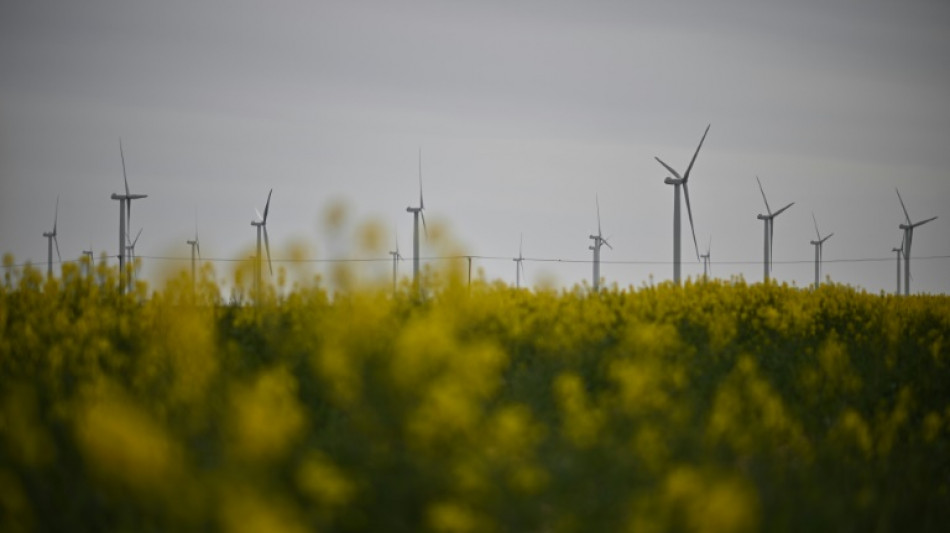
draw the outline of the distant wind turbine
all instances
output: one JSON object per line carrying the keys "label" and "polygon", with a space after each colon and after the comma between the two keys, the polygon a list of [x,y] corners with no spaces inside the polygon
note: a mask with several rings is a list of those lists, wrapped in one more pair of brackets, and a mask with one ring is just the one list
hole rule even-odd
{"label": "distant wind turbine", "polygon": [[822,259],[822,251],[824,242],[828,240],[835,233],[831,233],[823,238],[819,231],[816,219],[812,211],[812,216],[815,228],[817,240],[811,241],[810,242],[815,248],[815,289],[820,286],[821,265]]}
{"label": "distant wind turbine", "polygon": [[126,232],[127,225],[130,230],[131,228],[130,218],[131,214],[131,201],[148,197],[144,194],[131,194],[127,179],[126,167],[124,159],[124,153],[121,138],[119,139],[120,155],[122,163],[123,175],[125,190],[125,195],[112,193],[111,199],[120,201],[119,232],[119,265],[120,275],[119,279],[120,287],[120,291],[123,291],[126,281],[125,265],[126,261],[125,250],[129,241]]}
{"label": "distant wind turbine", "polygon": [[598,230],[598,235],[589,235],[589,238],[594,241],[593,245],[589,246],[589,249],[593,251],[593,292],[599,292],[600,272],[600,249],[602,245],[607,245],[611,250],[612,248],[607,239],[602,237],[601,225],[599,207],[599,199],[595,194],[595,200],[597,208]]}
{"label": "distant wind turbine", "polygon": [[523,233],[520,237],[519,246],[519,257],[512,259],[516,264],[516,288],[520,288],[521,276],[523,272]]}
{"label": "distant wind turbine", "polygon": [[394,232],[395,251],[391,251],[388,253],[392,256],[393,262],[393,292],[395,296],[397,289],[398,265],[398,261],[403,260],[399,250],[398,235]]}
{"label": "distant wind turbine", "polygon": [[899,198],[905,217],[907,223],[898,225],[904,232],[903,254],[905,262],[904,274],[905,278],[905,282],[904,287],[905,295],[909,295],[910,289],[910,265],[911,251],[913,236],[913,230],[917,227],[939,218],[935,216],[915,223],[912,223],[907,210],[900,195],[899,190],[895,189]]}
{"label": "distant wind turbine", "polygon": [[131,241],[128,245],[128,257],[131,265],[132,271],[132,278],[136,278],[135,250],[135,247],[140,236],[142,232],[143,228],[140,228],[134,240]]}
{"label": "distant wind turbine", "polygon": [[193,240],[187,240],[186,243],[191,246],[191,267],[193,287],[194,289],[196,282],[196,251],[198,259],[200,259],[200,248],[197,225],[197,216],[195,219],[195,232]]}
{"label": "distant wind turbine", "polygon": [[706,253],[700,255],[701,260],[702,259],[704,271],[704,280],[708,278],[711,273],[711,266],[710,262],[711,252],[711,235],[707,245]]}
{"label": "distant wind turbine", "polygon": [[269,214],[269,206],[273,189],[271,189],[268,194],[263,215],[255,208],[257,219],[251,222],[252,226],[256,227],[257,233],[257,237],[255,265],[255,294],[257,298],[261,298],[262,276],[261,236],[263,231],[264,241],[266,248],[268,259],[269,272],[272,274],[272,270],[271,257],[269,249],[269,240],[266,227],[268,212]]}
{"label": "distant wind turbine", "polygon": [[83,266],[85,275],[88,276],[91,272],[94,265],[94,254],[91,244],[89,250],[82,250],[82,255],[88,258]]}
{"label": "distant wind turbine", "polygon": [[695,234],[688,190],[688,182],[691,170],[693,166],[711,125],[708,125],[685,172],[682,176],[673,168],[657,157],[654,158],[674,176],[665,178],[664,183],[674,186],[674,192],[673,251],[674,282],[679,286],[681,275],[680,218],[680,186],[682,185],[685,197],[696,256],[699,261],[698,245]]}
{"label": "distant wind turbine", "polygon": [[773,213],[770,208],[760,180],[757,175],[756,177],[768,214],[767,215],[758,214],[757,218],[764,221],[764,279],[768,282],[772,266],[772,256],[774,229],[774,218],[792,206],[794,202],[790,203]]}
{"label": "distant wind turbine", "polygon": [[424,232],[427,237],[427,231],[424,214],[424,204],[422,182],[421,159],[421,147],[419,150],[419,207],[407,207],[406,210],[413,214],[414,231],[413,240],[413,285],[417,291],[421,291],[419,276],[419,223],[419,219],[421,215]]}
{"label": "distant wind turbine", "polygon": [[44,232],[43,235],[48,241],[48,277],[53,277],[52,258],[52,252],[55,243],[55,245],[58,262],[62,262],[58,245],[57,235],[58,217],[58,205],[59,197],[57,196],[54,214],[54,225],[51,232]]}

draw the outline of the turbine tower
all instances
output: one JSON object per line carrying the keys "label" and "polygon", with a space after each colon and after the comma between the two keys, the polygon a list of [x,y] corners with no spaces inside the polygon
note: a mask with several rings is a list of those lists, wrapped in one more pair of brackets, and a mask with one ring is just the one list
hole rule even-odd
{"label": "turbine tower", "polygon": [[126,261],[125,251],[128,243],[128,238],[126,234],[126,228],[131,229],[130,219],[131,213],[131,201],[148,197],[144,194],[131,194],[128,184],[122,142],[120,137],[119,142],[122,165],[125,190],[125,195],[113,193],[111,199],[119,201],[120,210],[119,217],[119,272],[120,292],[124,292],[126,281],[125,265]]}
{"label": "turbine tower", "polygon": [[832,233],[822,238],[818,228],[816,217],[812,211],[812,216],[815,228],[817,240],[811,241],[810,242],[815,248],[815,289],[820,286],[821,263],[822,259],[822,250],[824,242],[830,238],[835,233]]}
{"label": "turbine tower", "polygon": [[261,296],[262,278],[262,265],[261,242],[262,231],[266,248],[268,259],[269,272],[272,274],[272,270],[271,257],[269,249],[269,240],[266,227],[267,218],[269,210],[269,206],[273,189],[271,189],[268,194],[263,215],[255,208],[258,219],[252,221],[251,225],[257,228],[257,236],[255,264],[255,295],[259,300]]}
{"label": "turbine tower", "polygon": [[44,232],[43,235],[48,241],[48,277],[53,277],[52,258],[52,252],[55,243],[56,252],[59,262],[62,262],[58,245],[57,235],[58,215],[58,202],[59,198],[57,195],[56,205],[54,215],[54,225],[51,232]]}
{"label": "turbine tower", "polygon": [[403,260],[399,250],[398,239],[398,235],[394,232],[395,251],[390,251],[389,253],[393,259],[393,293],[395,296],[397,289],[397,283],[398,271],[397,269],[398,261]]}
{"label": "turbine tower", "polygon": [[602,237],[601,225],[599,209],[599,199],[595,194],[595,200],[597,208],[598,230],[598,235],[589,235],[589,238],[595,242],[588,248],[593,251],[593,292],[599,292],[600,268],[600,246],[607,245],[611,250],[612,248],[607,239]]}
{"label": "turbine tower", "polygon": [[706,253],[699,255],[703,263],[704,273],[704,280],[706,280],[711,272],[711,266],[710,262],[711,252],[711,235],[709,241],[707,245]]}
{"label": "turbine tower", "polygon": [[895,189],[899,198],[905,217],[907,223],[898,225],[904,233],[903,255],[905,263],[904,274],[905,279],[904,288],[905,295],[909,295],[910,283],[910,263],[913,233],[915,228],[934,220],[939,217],[933,217],[914,223],[912,223],[908,213],[900,195],[899,190]]}
{"label": "turbine tower", "polygon": [[680,213],[680,186],[683,187],[696,256],[698,261],[700,256],[695,234],[688,190],[688,182],[690,173],[699,151],[707,135],[711,125],[708,125],[696,150],[685,172],[682,176],[673,168],[657,157],[654,158],[674,176],[665,178],[664,183],[675,186],[674,187],[673,254],[674,282],[679,286],[681,275],[681,256],[680,236],[681,232]]}
{"label": "turbine tower", "polygon": [[774,218],[792,206],[794,202],[790,203],[773,213],[770,208],[762,186],[758,176],[756,176],[759,188],[767,209],[768,215],[759,214],[757,218],[764,221],[764,280],[768,282],[772,266],[772,256],[774,229]]}
{"label": "turbine tower", "polygon": [[901,261],[903,253],[904,245],[904,240],[902,239],[901,246],[896,248],[892,248],[892,252],[896,252],[896,294],[899,295],[901,294]]}
{"label": "turbine tower", "polygon": [[191,246],[191,275],[193,283],[193,289],[195,288],[196,282],[196,253],[197,251],[197,256],[200,260],[200,246],[198,237],[197,222],[197,217],[195,223],[195,232],[193,240],[187,240],[186,243]]}
{"label": "turbine tower", "polygon": [[413,225],[414,230],[413,239],[413,286],[421,293],[421,288],[419,278],[419,234],[418,230],[419,226],[419,219],[421,215],[424,232],[427,237],[427,231],[424,214],[424,204],[422,184],[421,159],[421,147],[419,150],[419,207],[413,207],[410,206],[406,208],[407,212],[413,213]]}
{"label": "turbine tower", "polygon": [[520,284],[521,276],[523,272],[523,259],[524,261],[522,250],[523,252],[523,233],[520,237],[519,246],[519,256],[513,260],[516,264],[516,288],[520,288]]}

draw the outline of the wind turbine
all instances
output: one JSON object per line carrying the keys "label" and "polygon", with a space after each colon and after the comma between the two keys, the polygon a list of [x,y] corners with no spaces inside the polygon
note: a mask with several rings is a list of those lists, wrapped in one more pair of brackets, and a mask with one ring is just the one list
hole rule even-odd
{"label": "wind turbine", "polygon": [[135,247],[140,236],[143,228],[140,228],[134,240],[131,241],[128,246],[129,260],[132,267],[132,272],[133,278],[136,274],[135,255]]}
{"label": "wind turbine", "polygon": [[666,177],[663,183],[674,186],[673,250],[674,283],[680,284],[681,273],[680,220],[680,186],[682,186],[685,197],[691,230],[694,242],[695,253],[698,261],[700,256],[695,234],[688,190],[688,182],[691,170],[709,130],[711,125],[708,125],[685,172],[682,176],[673,168],[657,157],[654,158],[675,177]]}
{"label": "wind turbine", "polygon": [[923,225],[938,218],[937,216],[914,223],[912,223],[908,213],[900,195],[899,190],[895,189],[899,198],[900,203],[905,215],[907,224],[900,224],[898,227],[904,231],[904,235],[903,254],[905,262],[904,274],[905,278],[904,291],[905,289],[905,295],[909,295],[910,281],[910,263],[913,232],[916,227]]}
{"label": "wind turbine", "polygon": [[516,262],[516,288],[520,288],[520,282],[521,276],[523,272],[523,260],[524,260],[522,251],[523,249],[523,233],[520,237],[519,246],[519,256],[513,259],[514,262]]}
{"label": "wind turbine", "polygon": [[901,294],[901,261],[904,249],[904,244],[905,242],[903,238],[902,241],[901,246],[896,248],[892,248],[892,252],[896,252],[896,281],[896,294],[899,295]]}
{"label": "wind turbine", "polygon": [[413,214],[414,233],[413,238],[413,284],[415,288],[421,292],[421,288],[419,284],[419,234],[418,230],[419,226],[419,219],[421,215],[424,232],[427,237],[427,231],[424,214],[424,204],[422,184],[421,159],[421,147],[419,150],[419,207],[407,207],[406,210]]}
{"label": "wind turbine", "polygon": [[62,262],[58,245],[57,235],[58,215],[58,202],[59,198],[57,195],[56,205],[54,215],[54,226],[51,232],[44,232],[43,236],[47,238],[48,242],[48,276],[53,277],[52,258],[52,252],[55,243],[55,246],[58,260]]}
{"label": "wind turbine", "polygon": [[764,221],[764,279],[768,282],[772,266],[772,255],[774,228],[774,218],[792,206],[794,202],[790,203],[773,213],[770,208],[765,195],[760,179],[756,176],[759,188],[767,209],[768,215],[758,214],[757,218]]}
{"label": "wind turbine", "polygon": [[255,293],[258,298],[261,296],[262,278],[261,236],[263,231],[264,241],[266,248],[268,259],[269,272],[272,274],[272,270],[271,257],[269,249],[269,240],[266,228],[266,225],[270,202],[273,189],[271,189],[268,194],[263,215],[255,208],[258,219],[252,221],[251,225],[257,228],[257,237],[255,265]]}
{"label": "wind turbine", "polygon": [[810,242],[815,248],[815,288],[820,287],[820,278],[822,255],[822,250],[824,242],[830,238],[835,233],[831,233],[825,237],[821,237],[818,227],[816,219],[812,211],[812,216],[816,232],[817,240],[811,241]]}
{"label": "wind turbine", "polygon": [[191,246],[191,265],[193,289],[195,285],[196,275],[196,251],[198,259],[200,259],[200,246],[198,237],[197,222],[197,217],[195,220],[195,232],[193,240],[187,240],[186,243]]}
{"label": "wind turbine", "polygon": [[705,254],[700,254],[700,258],[702,259],[704,271],[704,281],[711,272],[711,266],[710,262],[711,252],[711,235],[709,240]]}
{"label": "wind turbine", "polygon": [[88,258],[87,262],[84,266],[84,273],[88,276],[91,272],[94,266],[94,253],[90,244],[90,250],[82,250],[82,255]]}
{"label": "wind turbine", "polygon": [[128,241],[126,234],[126,227],[131,228],[130,220],[132,200],[142,199],[148,196],[144,194],[131,194],[127,179],[126,167],[124,159],[124,153],[121,139],[120,137],[119,142],[122,165],[125,190],[125,195],[113,193],[111,199],[120,201],[119,232],[119,249],[120,291],[124,290],[125,280],[125,261],[126,263],[125,251]]}
{"label": "wind turbine", "polygon": [[595,194],[595,200],[597,208],[598,230],[598,235],[589,235],[589,238],[594,241],[593,245],[589,246],[589,249],[593,251],[593,292],[599,292],[600,268],[600,249],[602,245],[607,245],[611,250],[612,248],[607,239],[602,237],[601,225],[599,209],[599,199]]}
{"label": "wind turbine", "polygon": [[399,250],[398,239],[398,235],[394,232],[395,251],[390,251],[389,253],[393,259],[393,293],[395,294],[397,290],[398,265],[398,261],[403,260]]}

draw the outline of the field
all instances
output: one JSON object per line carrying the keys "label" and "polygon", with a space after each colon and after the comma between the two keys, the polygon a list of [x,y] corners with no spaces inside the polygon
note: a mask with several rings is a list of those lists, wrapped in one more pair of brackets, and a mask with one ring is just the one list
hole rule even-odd
{"label": "field", "polygon": [[184,274],[154,293],[142,284],[125,296],[115,289],[116,272],[103,267],[85,277],[75,265],[65,265],[62,278],[50,280],[32,267],[8,275],[0,292],[0,530],[453,531],[934,531],[950,524],[950,298],[940,296],[893,297],[829,284],[816,291],[732,280],[603,291],[525,291],[479,281],[470,288],[449,276],[419,302],[404,285],[395,297],[388,290],[329,293],[317,283],[282,292],[271,287],[255,306],[222,304],[206,271],[195,288]]}

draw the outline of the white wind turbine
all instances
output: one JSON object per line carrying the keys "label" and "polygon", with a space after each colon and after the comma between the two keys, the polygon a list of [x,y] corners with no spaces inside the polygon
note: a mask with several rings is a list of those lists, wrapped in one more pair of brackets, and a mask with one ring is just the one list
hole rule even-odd
{"label": "white wind turbine", "polygon": [[901,261],[903,253],[904,247],[904,241],[902,238],[901,247],[892,248],[892,252],[896,252],[896,294],[899,295],[901,294]]}
{"label": "white wind turbine", "polygon": [[392,256],[393,262],[393,293],[395,294],[397,290],[398,266],[398,261],[402,261],[402,257],[399,250],[398,235],[394,232],[395,251],[391,251],[388,253]]}
{"label": "white wind turbine", "polygon": [[756,177],[768,214],[768,215],[758,214],[757,218],[764,221],[764,279],[768,282],[772,266],[772,256],[774,229],[774,218],[792,206],[794,202],[790,203],[773,213],[770,208],[765,195],[764,190],[757,175]]}
{"label": "white wind turbine", "polygon": [[815,248],[815,289],[820,286],[821,265],[822,259],[822,251],[824,242],[834,235],[833,232],[823,238],[819,231],[816,219],[812,211],[812,216],[815,228],[817,240],[811,241],[810,242]]}
{"label": "white wind turbine", "polygon": [[516,264],[516,288],[520,288],[521,276],[523,272],[523,263],[524,259],[523,254],[523,234],[521,234],[519,242],[519,257],[512,259]]}
{"label": "white wind turbine", "polygon": [[674,186],[673,254],[674,282],[679,286],[681,275],[681,256],[680,236],[681,232],[680,213],[680,186],[683,187],[696,256],[698,261],[700,255],[696,239],[688,189],[688,182],[691,170],[693,166],[711,125],[708,125],[685,172],[682,176],[673,168],[657,157],[654,158],[674,176],[665,178],[664,183]]}
{"label": "white wind turbine", "polygon": [[419,248],[420,244],[419,239],[419,220],[421,215],[424,232],[427,237],[427,231],[424,214],[424,204],[422,184],[421,159],[421,147],[419,150],[419,207],[413,207],[410,206],[406,208],[407,212],[413,213],[413,226],[414,230],[413,239],[413,285],[417,291],[421,291],[419,276]]}
{"label": "white wind turbine", "polygon": [[907,224],[900,224],[899,227],[904,233],[903,255],[905,262],[904,274],[905,280],[904,287],[905,295],[909,295],[910,283],[910,263],[913,234],[915,228],[938,218],[937,216],[914,223],[912,223],[908,213],[900,195],[899,190],[895,189],[899,198],[906,220]]}
{"label": "white wind turbine", "polygon": [[598,230],[598,235],[589,235],[589,238],[595,242],[588,248],[593,251],[593,292],[599,292],[600,270],[600,249],[602,245],[607,245],[611,250],[612,248],[607,239],[602,237],[601,225],[599,207],[599,199],[595,194],[595,200],[597,208]]}
{"label": "white wind turbine", "polygon": [[88,276],[91,272],[95,265],[94,262],[94,254],[91,244],[89,250],[82,250],[82,256],[89,258],[84,265],[84,275]]}
{"label": "white wind turbine", "polygon": [[136,270],[137,267],[135,263],[135,247],[140,236],[142,232],[143,228],[140,228],[134,240],[129,243],[127,248],[129,261],[132,268],[132,278],[136,278],[137,273]]}
{"label": "white wind turbine", "polygon": [[703,263],[704,273],[704,280],[706,280],[711,273],[711,265],[710,261],[711,255],[711,236],[710,236],[705,254],[700,254],[700,257]]}
{"label": "white wind turbine", "polygon": [[197,225],[197,216],[195,222],[195,232],[193,240],[187,240],[186,243],[191,246],[191,275],[194,289],[196,282],[196,251],[199,261],[200,259],[200,248]]}
{"label": "white wind turbine", "polygon": [[48,241],[48,277],[53,277],[52,258],[52,254],[54,243],[58,260],[58,261],[62,262],[58,245],[57,235],[58,215],[58,204],[59,198],[57,195],[56,205],[54,215],[54,225],[51,232],[44,232],[43,235]]}
{"label": "white wind turbine", "polygon": [[120,288],[123,292],[126,281],[125,265],[126,261],[125,251],[129,241],[126,232],[127,227],[131,230],[131,206],[132,200],[142,199],[148,196],[144,194],[134,194],[130,193],[127,177],[122,142],[120,137],[119,142],[122,165],[125,190],[125,195],[113,193],[111,199],[120,201],[119,232],[119,268],[120,274],[119,278]]}
{"label": "white wind turbine", "polygon": [[269,206],[273,189],[271,189],[268,194],[263,215],[255,208],[258,219],[251,222],[252,226],[256,227],[257,233],[256,253],[255,262],[255,295],[259,300],[261,296],[262,278],[262,266],[261,239],[262,231],[267,253],[269,270],[271,274],[273,273],[269,248],[269,240],[266,227]]}

